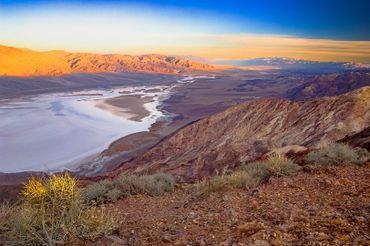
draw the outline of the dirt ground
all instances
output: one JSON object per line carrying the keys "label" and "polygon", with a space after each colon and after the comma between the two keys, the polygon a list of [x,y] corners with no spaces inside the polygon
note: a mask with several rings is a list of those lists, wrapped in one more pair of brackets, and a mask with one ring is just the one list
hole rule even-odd
{"label": "dirt ground", "polygon": [[344,165],[328,168],[305,168],[294,176],[281,178],[273,178],[259,188],[250,190],[232,190],[212,194],[204,198],[195,197],[184,188],[177,188],[175,192],[164,196],[158,197],[139,196],[126,198],[108,206],[118,213],[119,227],[113,236],[109,236],[88,245],[242,245],[370,245],[370,163],[365,166]]}

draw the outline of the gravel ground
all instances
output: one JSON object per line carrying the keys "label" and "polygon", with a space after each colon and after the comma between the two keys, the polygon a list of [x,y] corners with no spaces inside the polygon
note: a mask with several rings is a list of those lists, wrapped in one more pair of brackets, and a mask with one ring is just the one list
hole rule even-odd
{"label": "gravel ground", "polygon": [[159,197],[136,196],[121,200],[114,204],[108,205],[117,212],[120,225],[114,235],[105,237],[87,245],[223,245],[370,245],[370,163],[364,166],[344,165],[327,168],[307,168],[291,177],[273,178],[257,189],[247,190],[232,190],[212,194],[204,198],[197,198],[190,194],[182,187],[178,187],[174,193]]}

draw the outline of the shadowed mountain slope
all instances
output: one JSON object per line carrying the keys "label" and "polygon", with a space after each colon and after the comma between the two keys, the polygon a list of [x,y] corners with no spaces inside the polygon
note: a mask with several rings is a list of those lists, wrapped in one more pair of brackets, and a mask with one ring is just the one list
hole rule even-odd
{"label": "shadowed mountain slope", "polygon": [[206,175],[210,175],[217,171],[221,172],[226,168],[232,168],[240,163],[254,160],[274,149],[292,145],[299,145],[309,147],[317,147],[332,141],[340,140],[346,136],[360,132],[370,125],[370,87],[364,87],[355,91],[335,97],[327,97],[317,100],[297,102],[281,99],[262,99],[244,103],[230,108],[220,113],[198,121],[178,131],[142,155],[123,165],[110,175],[122,172],[147,172],[160,171],[169,172],[179,176],[182,180],[194,180]]}
{"label": "shadowed mountain slope", "polygon": [[362,71],[354,71],[343,73],[338,73],[321,75],[314,78],[308,82],[289,91],[287,97],[293,100],[304,100],[323,97],[324,96],[334,96],[338,95],[360,88],[364,86],[370,86],[370,70],[364,70]]}
{"label": "shadowed mountain slope", "polygon": [[340,142],[343,142],[353,146],[358,147],[364,148],[370,151],[370,126],[368,127],[362,131],[353,135],[346,136],[345,138],[340,140]]}

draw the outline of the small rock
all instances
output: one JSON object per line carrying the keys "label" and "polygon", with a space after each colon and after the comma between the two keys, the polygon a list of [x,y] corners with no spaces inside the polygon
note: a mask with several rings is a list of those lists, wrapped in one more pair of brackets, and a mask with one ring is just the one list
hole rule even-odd
{"label": "small rock", "polygon": [[342,227],[346,226],[346,222],[342,219],[340,218],[335,219],[331,220],[331,222],[332,226],[341,227]]}
{"label": "small rock", "polygon": [[315,210],[308,210],[309,215],[311,216],[315,216],[317,214]]}
{"label": "small rock", "polygon": [[315,239],[319,241],[327,240],[331,237],[330,236],[322,232],[319,233],[313,237]]}
{"label": "small rock", "polygon": [[219,244],[217,245],[220,246],[231,246],[236,245],[237,241],[234,239],[228,238],[230,239],[227,239]]}
{"label": "small rock", "polygon": [[261,230],[264,229],[264,225],[261,223],[256,223],[250,222],[252,223],[246,223],[239,226],[236,229],[239,234],[252,235]]}
{"label": "small rock", "polygon": [[352,238],[348,235],[343,235],[338,238],[340,241],[350,241],[351,239]]}
{"label": "small rock", "polygon": [[361,216],[354,216],[353,219],[355,222],[361,223],[366,222],[366,218]]}
{"label": "small rock", "polygon": [[359,244],[362,243],[366,242],[367,240],[365,236],[362,235],[357,237],[354,239],[354,242]]}
{"label": "small rock", "polygon": [[268,241],[264,240],[257,240],[252,243],[248,244],[248,246],[270,246],[270,243]]}
{"label": "small rock", "polygon": [[257,201],[253,199],[254,200],[251,200],[249,204],[252,210],[256,209],[260,206],[258,202]]}
{"label": "small rock", "polygon": [[117,236],[111,235],[107,236],[105,236],[98,241],[93,245],[98,246],[118,246],[127,245],[127,241],[122,239]]}
{"label": "small rock", "polygon": [[163,235],[161,239],[163,241],[161,242],[167,243],[171,243],[173,241],[171,235],[167,234]]}
{"label": "small rock", "polygon": [[227,215],[228,213],[231,217],[235,217],[239,216],[239,213],[235,211],[236,210],[231,208],[227,210]]}
{"label": "small rock", "polygon": [[200,239],[195,242],[195,246],[206,246],[207,245],[207,241],[204,239]]}
{"label": "small rock", "polygon": [[286,154],[290,153],[295,154],[302,153],[308,150],[307,147],[302,146],[298,145],[287,145],[289,146],[279,147],[281,148],[276,148],[267,153],[266,156],[270,156],[274,154],[286,155]]}
{"label": "small rock", "polygon": [[318,167],[317,169],[317,166],[311,165],[304,165],[302,170],[305,172],[312,173],[316,171],[317,171]]}
{"label": "small rock", "polygon": [[226,194],[222,196],[222,200],[224,201],[228,201],[229,200],[229,196]]}
{"label": "small rock", "polygon": [[259,190],[256,188],[255,188],[251,190],[251,195],[254,196],[259,196]]}
{"label": "small rock", "polygon": [[289,224],[281,224],[283,225],[279,225],[279,229],[284,232],[287,232],[289,230],[290,226]]}

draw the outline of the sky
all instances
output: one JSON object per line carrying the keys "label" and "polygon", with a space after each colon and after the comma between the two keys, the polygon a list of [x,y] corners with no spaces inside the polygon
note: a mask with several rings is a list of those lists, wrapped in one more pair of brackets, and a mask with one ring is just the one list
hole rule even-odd
{"label": "sky", "polygon": [[323,61],[348,61],[370,63],[370,0],[320,0],[277,0],[211,1],[207,0],[119,1],[106,0],[72,1],[15,0],[11,1],[0,0],[0,44],[27,48],[44,51],[49,50],[65,50],[73,52],[120,53],[127,54],[161,53],[171,55],[186,55],[212,59],[247,59],[261,57],[287,57]]}

